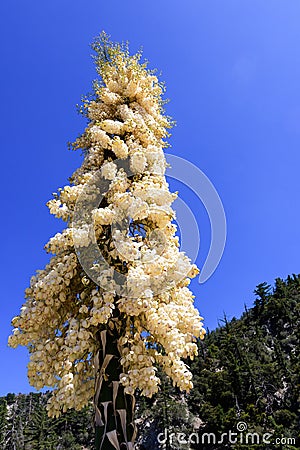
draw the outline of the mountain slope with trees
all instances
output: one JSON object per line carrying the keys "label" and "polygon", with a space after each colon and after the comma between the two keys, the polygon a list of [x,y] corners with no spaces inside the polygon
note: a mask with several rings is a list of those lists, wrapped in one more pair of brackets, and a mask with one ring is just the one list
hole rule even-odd
{"label": "mountain slope with trees", "polygon": [[[299,449],[300,365],[299,353],[300,315],[300,276],[292,275],[285,280],[277,279],[273,288],[265,283],[260,283],[254,291],[256,297],[252,308],[246,309],[241,318],[229,320],[225,316],[216,330],[207,333],[205,340],[198,343],[199,355],[191,364],[194,380],[194,389],[186,396],[172,386],[167,377],[162,375],[162,384],[160,392],[150,400],[141,396],[138,400],[137,419],[139,430],[137,448],[141,450],[155,450],[161,448],[156,440],[160,432],[167,437],[164,449],[217,449],[232,448],[239,449],[256,448],[263,449],[280,448]],[[94,434],[91,424],[93,413],[92,408],[87,408],[80,412],[70,410],[58,419],[48,418],[45,407],[49,394],[10,394],[0,399],[0,448],[4,450],[67,450],[92,449],[94,444]],[[223,433],[236,432],[239,421],[245,423],[248,431],[261,435],[268,432],[275,438],[296,439],[288,444],[271,445],[260,443],[251,445],[239,442],[233,445],[225,441],[220,444],[201,440],[205,433],[215,433],[217,440]],[[199,440],[199,444],[178,443],[176,433],[184,433],[189,437],[194,432],[192,442]]]}
{"label": "mountain slope with trees", "polygon": [[[199,356],[192,365],[195,388],[188,397],[189,410],[201,418],[202,423],[201,432],[214,432],[220,435],[231,430],[236,431],[236,426],[239,421],[246,422],[248,431],[254,431],[260,434],[268,432],[275,436],[299,438],[300,374],[299,346],[300,320],[300,276],[288,276],[286,281],[276,279],[274,288],[264,283],[259,284],[254,292],[256,296],[253,308],[247,309],[239,320],[234,318],[229,322],[225,316],[221,326],[207,336],[204,343],[199,345]],[[235,448],[247,448],[247,445],[235,445]],[[261,445],[257,448],[269,448]]]}

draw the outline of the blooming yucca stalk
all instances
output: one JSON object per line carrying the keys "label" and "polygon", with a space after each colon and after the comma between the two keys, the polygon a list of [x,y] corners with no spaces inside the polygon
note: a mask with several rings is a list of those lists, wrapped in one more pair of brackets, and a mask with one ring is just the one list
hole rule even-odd
{"label": "blooming yucca stalk", "polygon": [[[38,389],[48,385],[54,389],[48,405],[49,416],[58,416],[69,408],[81,409],[93,399],[95,408],[96,442],[97,449],[133,449],[135,430],[133,418],[135,391],[150,397],[158,391],[160,382],[155,369],[159,364],[176,386],[187,392],[192,387],[191,374],[182,359],[197,354],[196,339],[205,335],[200,315],[193,305],[193,296],[187,285],[199,271],[179,249],[176,227],[171,221],[175,218],[171,205],[177,194],[170,193],[165,177],[166,160],[163,151],[171,122],[163,113],[163,87],[147,64],[140,62],[141,54],[130,55],[126,45],[112,44],[103,33],[92,46],[96,53],[95,62],[101,80],[94,83],[94,96],[84,100],[81,110],[88,118],[88,126],[72,147],[83,149],[85,157],[82,166],[70,177],[70,184],[61,189],[48,204],[50,212],[67,223],[66,228],[49,240],[45,249],[53,255],[48,265],[32,277],[20,315],[12,320],[14,330],[8,341],[11,346],[26,345],[30,352],[28,374],[30,383]],[[88,197],[86,186],[93,187],[98,174],[107,184],[101,199],[90,211],[95,241],[103,256],[102,260],[85,253],[91,241],[84,222],[85,210],[80,218],[81,207]],[[79,219],[74,219],[76,208]]]}

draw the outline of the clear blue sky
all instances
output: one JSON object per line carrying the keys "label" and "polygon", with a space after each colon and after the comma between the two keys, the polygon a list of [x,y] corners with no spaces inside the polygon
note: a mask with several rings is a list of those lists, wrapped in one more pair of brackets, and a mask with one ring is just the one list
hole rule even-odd
{"label": "clear blue sky", "polygon": [[[167,95],[171,100],[166,110],[178,123],[171,138],[172,152],[193,162],[210,178],[221,196],[227,216],[228,228],[227,244],[222,261],[214,275],[203,285],[193,282],[196,302],[209,328],[214,328],[225,310],[229,318],[242,314],[244,301],[250,306],[253,300],[253,290],[258,283],[299,272],[299,228],[300,52],[300,4],[298,0],[238,0],[136,1],[65,0],[35,1],[1,1],[0,12],[1,56],[1,125],[2,167],[1,234],[2,238],[1,327],[0,341],[1,349],[0,394],[30,391],[26,375],[27,353],[25,349],[12,350],[6,347],[11,317],[17,313],[23,301],[23,292],[36,269],[43,268],[48,259],[43,247],[48,238],[61,229],[61,223],[49,214],[45,204],[57,188],[66,184],[67,178],[80,163],[80,154],[68,152],[66,142],[75,138],[84,129],[84,119],[77,115],[75,106],[89,89],[95,76],[89,44],[103,28],[116,40],[129,40],[134,52],[142,45],[151,66],[161,70],[167,85]],[[198,220],[202,241],[198,264],[203,265],[210,241],[209,224],[205,211],[188,190],[184,187],[180,194],[190,204]]]}

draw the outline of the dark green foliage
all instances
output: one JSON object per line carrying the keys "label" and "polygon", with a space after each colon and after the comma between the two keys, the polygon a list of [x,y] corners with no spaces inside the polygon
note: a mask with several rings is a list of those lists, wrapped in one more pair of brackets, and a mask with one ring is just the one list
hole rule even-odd
{"label": "dark green foliage", "polygon": [[93,413],[90,407],[78,412],[70,410],[58,419],[52,419],[47,416],[46,405],[50,393],[39,394],[31,393],[27,395],[19,394],[20,395],[9,394],[4,398],[0,398],[0,422],[1,450],[73,450],[92,449],[94,441],[93,420]]}
{"label": "dark green foliage", "polygon": [[43,396],[36,399],[33,409],[31,403],[31,411],[28,412],[28,420],[25,427],[24,432],[25,449],[32,450],[45,450],[49,448],[55,448],[56,439],[55,430],[55,422],[48,417],[47,412],[45,408],[45,402]]}
{"label": "dark green foliage", "polygon": [[[219,434],[236,430],[236,426],[239,421],[245,421],[250,432],[271,433],[275,436],[279,436],[299,438],[299,383],[300,379],[299,354],[300,308],[300,276],[293,276],[284,281],[278,278],[273,290],[265,283],[259,284],[254,292],[257,297],[252,308],[246,311],[239,320],[234,319],[229,322],[225,316],[223,325],[210,333],[203,342],[199,343],[200,356],[192,364],[195,388],[188,397],[188,405],[193,414],[197,415],[204,423],[199,433],[212,432]],[[204,447],[200,445],[198,448],[223,448],[222,445],[213,445]],[[236,444],[234,448],[248,448],[249,445]],[[259,449],[268,449],[268,445],[260,443]],[[281,448],[293,448],[287,445]]]}
{"label": "dark green foliage", "polygon": [[7,401],[5,398],[1,398],[0,401],[0,448],[4,448],[5,441],[5,437],[7,433]]}
{"label": "dark green foliage", "polygon": [[[295,450],[300,449],[299,436],[300,377],[300,277],[294,275],[285,281],[277,279],[273,290],[265,283],[258,284],[255,293],[254,308],[246,309],[241,318],[229,320],[225,316],[216,330],[207,333],[205,340],[199,343],[199,357],[190,362],[194,378],[194,388],[189,395],[184,395],[172,386],[165,375],[161,374],[162,384],[160,392],[152,400],[137,396],[136,416],[139,433],[136,450],[146,450],[201,449],[205,450],[224,449],[286,449]],[[0,450],[94,450],[93,407],[78,412],[71,410],[58,419],[48,419],[45,407],[49,393],[22,395],[9,394],[0,400]],[[273,437],[296,438],[296,443],[272,445],[240,442],[231,445],[225,439],[223,443],[200,443],[204,433],[214,433],[219,440],[222,433],[237,432],[237,422],[246,422],[248,432],[256,432],[261,436],[268,431]],[[168,439],[172,433],[196,433],[200,440],[199,444],[180,444],[174,439],[163,447],[158,445],[157,436],[167,430]]]}

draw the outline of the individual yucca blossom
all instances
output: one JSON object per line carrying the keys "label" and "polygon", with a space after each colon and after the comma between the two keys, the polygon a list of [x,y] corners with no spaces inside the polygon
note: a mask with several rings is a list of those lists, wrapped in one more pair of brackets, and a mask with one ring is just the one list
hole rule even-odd
{"label": "individual yucca blossom", "polygon": [[[48,406],[49,415],[58,416],[69,408],[80,409],[94,399],[98,449],[133,448],[134,435],[133,412],[135,391],[150,397],[158,391],[160,382],[156,368],[159,364],[177,387],[188,392],[192,387],[191,374],[182,359],[197,355],[196,338],[203,338],[205,332],[198,312],[193,305],[193,296],[187,285],[199,271],[179,249],[176,227],[172,222],[175,217],[171,205],[177,195],[170,192],[165,177],[166,162],[163,150],[172,122],[163,112],[163,86],[146,64],[140,62],[141,53],[130,56],[127,46],[111,43],[103,33],[93,46],[96,53],[95,61],[100,80],[94,83],[94,97],[84,100],[81,110],[88,118],[88,126],[72,147],[84,150],[83,164],[70,178],[70,184],[61,189],[48,204],[51,213],[67,222],[65,230],[51,238],[45,248],[52,256],[48,265],[32,277],[20,315],[12,320],[14,330],[8,341],[11,346],[26,345],[30,352],[28,374],[30,383],[38,389],[48,386],[53,388],[53,394]],[[92,263],[96,279],[85,272],[78,256],[89,244],[90,238],[84,223],[74,226],[74,214],[80,198],[85,195],[85,188],[99,172],[108,187],[101,202],[91,212],[97,244],[106,262],[106,267]],[[113,274],[117,272],[125,277],[125,285],[120,289]],[[130,221],[129,231],[117,226],[129,217]],[[128,161],[129,172],[117,163],[121,160]]]}

